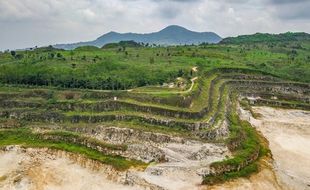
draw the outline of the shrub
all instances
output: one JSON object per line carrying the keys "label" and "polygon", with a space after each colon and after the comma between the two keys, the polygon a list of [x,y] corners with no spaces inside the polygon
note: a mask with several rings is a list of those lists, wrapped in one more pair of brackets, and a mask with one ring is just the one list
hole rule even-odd
{"label": "shrub", "polygon": [[70,100],[75,98],[75,94],[72,92],[65,92],[64,95],[65,99]]}

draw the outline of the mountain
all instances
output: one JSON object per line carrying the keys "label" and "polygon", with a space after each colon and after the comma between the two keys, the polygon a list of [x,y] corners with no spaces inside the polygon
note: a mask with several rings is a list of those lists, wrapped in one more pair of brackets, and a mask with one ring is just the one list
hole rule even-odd
{"label": "mountain", "polygon": [[132,40],[136,42],[140,42],[152,44],[163,45],[170,45],[199,44],[204,42],[211,43],[217,43],[221,41],[221,37],[215,33],[211,32],[195,32],[179,26],[171,25],[158,32],[150,33],[146,34],[130,33],[124,33],[110,32],[101,36],[94,41],[82,42],[70,44],[60,44],[54,45],[55,48],[66,49],[74,49],[81,46],[94,46],[101,47],[106,44],[111,43],[117,43],[121,41],[128,41]]}
{"label": "mountain", "polygon": [[273,42],[280,42],[295,41],[299,41],[310,40],[310,34],[302,32],[298,32],[294,33],[290,32],[285,32],[287,33],[274,34],[262,33],[258,33],[251,35],[243,35],[235,37],[229,37],[224,39],[219,43],[224,44],[239,44],[254,43]]}

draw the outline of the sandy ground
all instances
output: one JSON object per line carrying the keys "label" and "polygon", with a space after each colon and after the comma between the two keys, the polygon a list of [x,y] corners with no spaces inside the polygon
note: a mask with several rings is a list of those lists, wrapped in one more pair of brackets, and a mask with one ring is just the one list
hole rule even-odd
{"label": "sandy ground", "polygon": [[269,141],[269,145],[273,155],[275,171],[280,182],[289,189],[310,189],[310,111],[279,109],[265,107],[254,107],[253,111],[261,114],[263,116],[257,121],[253,120],[253,124],[258,128]]}
{"label": "sandy ground", "polygon": [[125,186],[108,179],[104,172],[100,171],[96,171],[83,167],[79,164],[67,158],[56,157],[43,151],[31,150],[24,151],[14,147],[12,150],[0,153],[0,189],[3,190],[73,190],[71,189],[80,190],[135,190],[140,189],[137,187]]}
{"label": "sandy ground", "polygon": [[[227,148],[222,146],[194,141],[190,141],[184,144],[176,143],[169,143],[161,148],[168,158],[168,162],[151,165],[144,171],[131,170],[130,173],[109,175],[114,172],[106,168],[102,170],[99,166],[93,167],[87,167],[87,159],[71,159],[70,157],[52,153],[43,149],[23,149],[16,146],[9,147],[7,151],[0,151],[0,189],[9,190],[85,190],[129,190],[150,189],[150,183],[154,190],[160,189],[171,190],[190,190],[200,189],[202,178],[201,174],[208,170],[208,165],[213,162],[224,159],[225,155],[229,155]],[[119,182],[123,179],[129,176],[129,179],[134,179],[133,184],[129,186]]]}
{"label": "sandy ground", "polygon": [[269,146],[273,156],[274,161],[271,164],[270,161],[265,161],[262,171],[257,174],[253,175],[248,179],[240,179],[207,189],[241,189],[270,190],[274,189],[305,190],[310,189],[310,112],[299,110],[278,109],[267,107],[254,107],[253,111],[262,115],[259,119],[254,119],[248,112],[241,110],[242,119],[249,120],[266,138],[269,142]]}

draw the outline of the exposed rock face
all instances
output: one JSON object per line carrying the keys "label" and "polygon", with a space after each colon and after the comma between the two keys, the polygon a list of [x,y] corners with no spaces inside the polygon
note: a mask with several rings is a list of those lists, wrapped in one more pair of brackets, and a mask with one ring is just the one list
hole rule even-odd
{"label": "exposed rock face", "polygon": [[178,143],[184,143],[184,139],[177,137],[173,137],[168,135],[157,133],[148,132],[126,128],[121,128],[111,127],[107,128],[98,126],[96,129],[92,129],[92,135],[100,140],[102,140],[117,144],[130,143],[141,142],[145,142],[153,144],[162,143],[169,143],[173,142]]}
{"label": "exposed rock face", "polygon": [[[36,190],[43,189],[47,187],[51,189],[72,189],[72,185],[87,185],[88,189],[106,189],[110,190],[117,189],[133,189],[138,190],[142,189],[157,190],[192,189],[196,189],[197,185],[201,183],[202,177],[208,170],[208,165],[213,162],[224,159],[229,153],[226,147],[219,145],[204,143],[196,141],[171,137],[167,135],[137,131],[137,130],[117,128],[103,128],[99,135],[99,131],[96,136],[109,142],[120,143],[135,143],[130,145],[124,155],[146,161],[156,161],[161,163],[152,164],[144,171],[140,171],[133,169],[123,172],[117,171],[110,166],[104,165],[96,161],[88,160],[81,156],[60,151],[45,149],[26,149],[15,146],[7,147],[4,151],[0,151],[0,158],[7,153],[14,153],[14,157],[22,156],[16,163],[17,169],[8,173],[2,174],[0,169],[0,176],[6,176],[0,182],[0,186],[5,188],[10,185],[19,186]],[[81,176],[90,183],[94,182],[94,184],[80,184],[81,180],[76,184],[73,180],[77,177],[76,174]],[[103,131],[113,131],[113,135],[109,134],[103,135]],[[1,159],[0,166],[5,163]],[[102,177],[98,182],[98,175]],[[63,175],[59,177],[54,175]],[[65,185],[67,182],[71,185]],[[131,133],[135,138],[130,136]],[[104,183],[100,187],[101,182]],[[65,168],[70,167],[70,169]]]}
{"label": "exposed rock face", "polygon": [[[207,148],[203,146],[203,143],[193,141],[178,137],[173,137],[169,135],[138,130],[125,128],[109,127],[108,128],[99,126],[95,128],[89,129],[86,128],[82,129],[82,132],[88,134],[88,135],[97,139],[103,141],[114,144],[128,144],[128,149],[122,153],[122,157],[123,156],[140,160],[147,162],[155,161],[157,162],[172,161],[171,158],[167,157],[167,153],[164,151],[172,144],[177,144],[181,146],[186,146],[189,144],[196,144],[197,146]],[[205,160],[209,157],[211,153],[220,155],[227,154],[227,149],[223,147],[218,148],[220,149],[213,149],[209,150],[209,155],[205,154]],[[204,152],[199,149],[195,149],[195,153],[200,154],[199,152]],[[77,129],[81,131],[81,128]],[[181,153],[184,154],[184,152]]]}
{"label": "exposed rock face", "polygon": [[128,144],[128,149],[120,154],[125,157],[132,158],[146,162],[156,161],[157,162],[162,162],[166,160],[164,152],[160,149],[168,143],[184,143],[185,141],[184,139],[163,134],[147,132],[144,131],[125,128],[108,127],[108,128],[100,126],[92,129],[86,128],[77,128],[78,131],[88,135],[89,136],[98,139],[98,140],[114,144]]}
{"label": "exposed rock face", "polygon": [[78,155],[65,152],[46,149],[26,149],[15,146],[5,147],[4,151],[0,151],[0,189],[23,189],[40,190],[44,189],[63,190],[79,189],[102,190],[162,190],[161,187],[151,184],[140,178],[135,174],[136,170],[131,170],[123,172],[117,171],[111,167],[92,160],[86,159]]}
{"label": "exposed rock face", "polygon": [[226,138],[229,134],[229,128],[228,124],[226,120],[224,120],[217,125],[219,126],[215,126],[212,130],[206,131],[202,131],[196,132],[196,135],[203,139],[215,140],[218,139]]}
{"label": "exposed rock face", "polygon": [[[224,145],[218,145],[210,146],[210,144],[183,138],[160,133],[148,132],[136,129],[125,128],[111,127],[98,126],[96,127],[77,127],[65,128],[65,129],[84,134],[88,137],[94,138],[102,142],[111,143],[109,144],[127,145],[127,150],[114,150],[113,152],[109,151],[110,154],[118,154],[124,157],[133,159],[140,160],[147,163],[152,162],[156,162],[161,163],[169,161],[176,161],[167,154],[166,150],[169,150],[171,146],[175,144],[184,147],[180,153],[181,154],[185,154],[187,150],[195,151],[187,155],[188,158],[192,156],[191,154],[197,154],[195,159],[194,158],[195,156],[189,159],[197,160],[209,159],[210,156],[216,155],[220,155],[223,159],[225,155],[229,155],[228,150]],[[52,125],[48,128],[55,130],[63,130],[64,128],[57,126]],[[33,129],[37,132],[42,132],[41,128],[36,127]],[[97,147],[93,147],[99,151],[102,151]],[[92,144],[87,143],[87,147]],[[200,154],[201,159],[198,158]]]}
{"label": "exposed rock face", "polygon": [[195,160],[203,160],[207,157],[209,157],[219,155],[225,155],[225,150],[221,148],[217,147],[213,147],[211,148],[207,146],[203,146],[198,150],[200,151],[195,152],[188,157],[188,159]]}
{"label": "exposed rock face", "polygon": [[123,156],[136,159],[139,160],[141,160],[145,162],[153,162],[151,161],[161,162],[166,161],[165,155],[163,151],[158,147],[154,146],[151,145],[146,143],[147,144],[133,144],[128,146],[128,148],[125,153],[122,154]]}

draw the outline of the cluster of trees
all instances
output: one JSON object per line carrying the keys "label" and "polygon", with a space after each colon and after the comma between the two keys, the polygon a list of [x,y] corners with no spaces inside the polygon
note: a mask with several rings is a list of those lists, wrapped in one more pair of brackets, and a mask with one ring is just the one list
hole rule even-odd
{"label": "cluster of trees", "polygon": [[266,43],[275,42],[282,42],[301,41],[305,41],[310,40],[310,34],[305,33],[301,32],[297,33],[288,32],[286,33],[278,34],[258,33],[251,35],[243,35],[236,37],[229,37],[224,39],[219,43],[224,44],[246,44],[259,43],[268,42]]}
{"label": "cluster of trees", "polygon": [[177,77],[189,74],[182,70],[166,70],[162,68],[155,69],[151,72],[143,67],[133,66],[127,69],[122,69],[119,65],[111,63],[106,65],[102,64],[93,64],[87,67],[77,67],[76,65],[73,67],[52,67],[42,66],[42,64],[32,64],[22,63],[6,65],[0,65],[0,83],[29,85],[40,86],[50,86],[68,88],[104,89],[107,90],[120,90],[149,85],[163,84],[165,82],[173,80]]}

